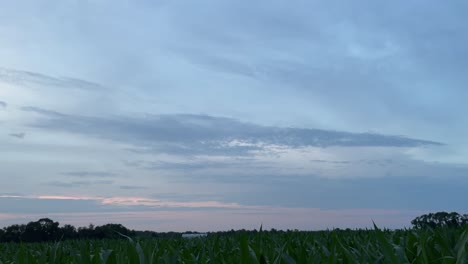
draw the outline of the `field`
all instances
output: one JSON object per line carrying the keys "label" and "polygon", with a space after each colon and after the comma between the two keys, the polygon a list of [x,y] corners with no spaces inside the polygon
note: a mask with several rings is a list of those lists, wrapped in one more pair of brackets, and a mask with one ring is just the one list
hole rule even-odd
{"label": "field", "polygon": [[135,239],[128,238],[113,240],[82,240],[62,241],[51,243],[33,243],[29,244],[7,243],[0,244],[0,263],[116,263],[278,263],[436,263],[457,264],[468,263],[468,228],[447,228],[420,230],[413,229],[392,231],[376,229],[370,230],[337,230],[312,232],[290,231],[286,232],[244,231],[240,231],[230,234],[210,234],[205,238],[181,239]]}

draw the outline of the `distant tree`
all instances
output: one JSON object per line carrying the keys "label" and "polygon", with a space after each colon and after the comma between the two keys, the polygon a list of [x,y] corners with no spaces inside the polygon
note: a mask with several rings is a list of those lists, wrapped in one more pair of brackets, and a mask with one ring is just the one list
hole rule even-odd
{"label": "distant tree", "polygon": [[2,242],[18,242],[22,241],[22,237],[25,231],[26,227],[27,226],[23,224],[21,225],[16,224],[4,228],[3,231],[4,231],[2,236],[1,239]]}
{"label": "distant tree", "polygon": [[76,229],[74,226],[67,224],[60,228],[61,237],[62,236],[64,240],[69,239],[74,239],[78,238],[78,234]]}
{"label": "distant tree", "polygon": [[58,222],[55,222],[48,218],[42,218],[37,221],[32,221],[25,225],[13,225],[0,229],[0,242],[32,242],[55,241],[61,239],[65,240],[74,239],[125,239],[125,236],[136,236],[139,234],[143,234],[148,237],[180,237],[180,233],[158,233],[151,231],[143,232],[131,230],[120,224],[108,224],[95,227],[92,223],[87,227],[80,227],[77,229],[73,226],[68,224],[60,227]]}
{"label": "distant tree", "polygon": [[33,222],[29,222],[26,226],[25,230],[22,237],[24,242],[33,242],[50,241],[59,239],[59,223],[55,222],[48,218],[42,218],[37,221]]}
{"label": "distant tree", "polygon": [[89,239],[93,238],[94,234],[94,226],[95,225],[91,224],[87,227],[79,227],[77,231],[77,234],[78,238],[83,239]]}
{"label": "distant tree", "polygon": [[448,213],[446,212],[439,212],[435,213],[431,213],[422,215],[415,218],[411,222],[414,228],[426,228],[447,227],[458,227],[463,226],[468,224],[468,215],[461,215],[455,212]]}
{"label": "distant tree", "polygon": [[108,238],[115,239],[124,239],[126,238],[121,235],[129,236],[131,235],[131,231],[122,225],[120,224],[107,224],[105,225],[96,227],[94,230],[94,237],[98,239]]}

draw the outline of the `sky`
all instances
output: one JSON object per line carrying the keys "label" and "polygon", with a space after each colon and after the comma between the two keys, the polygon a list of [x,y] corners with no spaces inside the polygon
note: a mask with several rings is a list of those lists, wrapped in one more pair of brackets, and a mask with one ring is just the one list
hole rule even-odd
{"label": "sky", "polygon": [[468,81],[468,26],[466,1],[295,1],[273,0],[245,1],[203,0],[197,1],[20,0],[1,2],[0,15],[0,227],[48,217],[61,223],[85,226],[89,224],[121,223],[130,228],[160,231],[208,231],[263,228],[314,230],[330,228],[371,228],[373,220],[381,227],[406,228],[414,217],[428,212],[449,211],[467,213],[466,194],[468,187],[468,90],[465,86]]}

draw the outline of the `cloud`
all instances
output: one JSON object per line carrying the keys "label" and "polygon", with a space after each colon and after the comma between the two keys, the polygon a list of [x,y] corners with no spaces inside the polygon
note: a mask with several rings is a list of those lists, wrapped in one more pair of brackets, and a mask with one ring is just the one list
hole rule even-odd
{"label": "cloud", "polygon": [[330,160],[314,159],[315,160],[310,160],[310,162],[318,163],[322,163],[337,164],[349,164],[353,161],[342,161]]}
{"label": "cloud", "polygon": [[164,161],[154,162],[141,162],[138,167],[150,170],[175,170],[190,171],[192,172],[200,170],[213,169],[218,169],[223,170],[227,169],[240,168],[252,170],[253,169],[259,170],[271,168],[272,163],[267,163],[252,159],[253,160],[241,159],[231,159],[228,161],[214,161],[206,159],[193,159],[189,161],[179,162],[168,162]]}
{"label": "cloud", "polygon": [[[411,219],[425,212],[420,210],[370,209],[363,208],[331,209],[273,206],[251,206],[234,203],[203,201],[164,201],[152,198],[132,197],[116,197],[44,196],[5,196],[0,196],[0,226],[38,219],[45,216],[49,217],[63,224],[71,223],[80,226],[88,225],[90,222],[94,224],[105,224],[112,219],[130,228],[171,231],[169,230],[182,231],[190,230],[211,231],[247,228],[248,229],[257,229],[262,222],[265,228],[314,230],[338,227],[360,228],[372,226],[372,219],[383,227],[391,228],[409,226]],[[16,205],[10,206],[12,202]]]}
{"label": "cloud", "polygon": [[186,193],[178,192],[159,192],[152,195],[150,196],[153,198],[165,200],[178,201],[199,201],[214,200],[218,200],[220,199],[220,195],[216,193],[209,192],[203,191],[198,193],[196,189],[193,189],[189,192],[184,192]]}
{"label": "cloud", "polygon": [[[413,2],[402,5],[395,1],[354,3],[307,1],[261,1],[257,2],[204,0],[199,1],[119,2],[105,0],[97,2],[79,1],[46,9],[39,3],[24,5],[17,1],[3,4],[0,13],[0,57],[7,68],[0,69],[0,98],[8,103],[8,112],[0,111],[5,131],[28,131],[28,138],[22,141],[0,138],[2,149],[0,175],[7,175],[0,183],[5,189],[27,193],[75,192],[116,196],[137,192],[143,196],[162,191],[175,194],[151,199],[174,201],[218,201],[256,206],[377,208],[467,209],[460,199],[467,188],[467,168],[453,162],[466,163],[467,149],[466,101],[468,28],[464,14],[467,4],[462,2],[438,3]],[[58,200],[8,201],[10,209],[20,206],[43,207],[42,214],[75,205],[80,210],[123,210],[120,206],[102,204],[99,200]],[[333,214],[317,211],[301,214],[284,212],[274,216],[283,221],[307,221],[327,215],[325,222],[335,221]],[[130,177],[116,177],[114,185],[86,189],[93,180],[114,180],[106,168]],[[210,216],[217,221],[241,216],[230,213]],[[179,214],[185,224],[192,221],[189,214]],[[32,106],[17,112],[17,105]],[[75,10],[86,10],[89,15],[85,16]],[[65,187],[44,186],[48,182]],[[64,13],[70,23],[62,23]],[[248,222],[259,222],[254,215]],[[334,215],[343,220],[345,213]],[[79,80],[62,76],[78,76]]]}
{"label": "cloud", "polygon": [[197,50],[186,48],[174,48],[170,50],[179,56],[183,55],[184,58],[190,62],[208,69],[213,71],[231,74],[236,74],[247,77],[252,78],[261,78],[261,70],[257,71],[254,66],[251,66],[244,62],[239,62],[234,59],[227,58],[220,55],[212,54],[199,49]]}
{"label": "cloud", "polygon": [[239,204],[235,203],[228,203],[216,201],[189,201],[185,202],[179,201],[165,201],[156,199],[139,197],[113,197],[109,198],[102,198],[101,203],[105,205],[126,206],[138,206],[157,207],[180,208],[212,208],[251,209],[256,208],[252,206],[243,206]]}
{"label": "cloud", "polygon": [[36,214],[61,213],[85,212],[103,210],[103,208],[100,204],[93,200],[87,199],[72,199],[73,197],[69,199],[55,199],[43,197],[22,196],[16,195],[0,195],[0,212],[11,213]]}
{"label": "cloud", "polygon": [[397,161],[390,159],[368,159],[348,160],[329,160],[317,159],[313,159],[309,162],[316,163],[328,164],[337,165],[348,165],[352,164],[357,165],[367,165],[388,166],[394,164],[392,163],[397,163],[402,161]]}
{"label": "cloud", "polygon": [[120,189],[129,190],[136,190],[147,189],[149,188],[144,186],[128,185],[123,185],[119,186]]}
{"label": "cloud", "polygon": [[[399,228],[410,226],[410,221],[417,216],[428,212],[421,210],[393,210],[371,209],[346,209],[342,210],[313,208],[288,208],[280,207],[270,208],[266,207],[253,210],[230,209],[216,210],[203,209],[197,210],[165,210],[137,211],[121,210],[117,212],[100,211],[82,212],[58,212],[48,213],[47,216],[63,224],[71,224],[77,226],[86,226],[92,223],[96,225],[107,224],[110,218],[132,229],[143,230],[172,231],[184,232],[188,230],[197,231],[224,231],[234,229],[258,229],[261,223],[265,231],[272,228],[279,229],[322,230],[336,228],[372,228],[372,221],[376,222],[380,227]],[[38,213],[1,213],[0,218],[0,226],[4,226],[23,222],[34,221],[45,215]]]}
{"label": "cloud", "polygon": [[[364,129],[383,129],[392,133],[426,137],[451,134],[460,141],[467,132],[467,127],[461,124],[467,109],[463,99],[468,97],[468,93],[464,86],[468,79],[463,69],[468,66],[464,47],[468,45],[468,29],[464,22],[464,17],[456,10],[464,10],[466,5],[459,2],[446,5],[413,3],[404,8],[397,3],[387,3],[384,8],[369,1],[360,4],[316,3],[301,1],[288,5],[280,1],[271,1],[266,8],[261,2],[245,8],[245,3],[218,3],[210,1],[216,12],[203,9],[203,5],[184,8],[176,3],[168,5],[168,12],[178,14],[169,16],[171,25],[179,32],[170,45],[172,53],[199,68],[208,69],[206,76],[228,75],[229,81],[243,79],[235,84],[237,89],[248,85],[249,105],[241,106],[259,115],[260,106],[267,105],[266,115],[284,119],[297,125],[312,119],[323,127],[357,131]],[[217,89],[212,93],[229,105],[229,97],[224,97],[223,89]],[[280,106],[281,111],[272,108],[267,102]],[[176,18],[185,17],[183,21]],[[219,84],[223,87],[230,84]],[[435,140],[446,140],[442,137]],[[296,112],[287,113],[291,109]]]}
{"label": "cloud", "polygon": [[8,107],[7,106],[8,104],[6,102],[2,101],[0,101],[0,109],[4,109]]}
{"label": "cloud", "polygon": [[31,86],[33,87],[38,85],[50,87],[56,87],[73,89],[88,90],[101,90],[105,88],[99,84],[92,82],[80,79],[67,77],[54,77],[34,72],[11,69],[0,67],[0,81],[1,81],[21,86]]}
{"label": "cloud", "polygon": [[110,180],[97,180],[95,181],[72,181],[68,182],[64,181],[54,181],[46,183],[45,184],[49,186],[63,187],[68,188],[80,188],[92,186],[97,185],[110,185],[114,183],[114,181]]}
{"label": "cloud", "polygon": [[23,139],[26,135],[25,133],[10,133],[9,136],[14,137],[19,139]]}
{"label": "cloud", "polygon": [[57,112],[34,107],[22,107],[23,111],[38,113],[42,117],[30,126],[49,130],[62,131],[101,138],[130,144],[138,148],[133,151],[160,151],[173,154],[236,155],[246,155],[253,151],[263,150],[267,145],[287,146],[293,148],[313,146],[318,147],[330,147],[334,146],[357,147],[367,146],[376,147],[413,147],[437,145],[441,145],[441,143],[430,141],[397,136],[368,133],[355,133],[302,128],[296,128],[265,126],[242,122],[236,119],[203,115],[174,114],[170,115],[149,115],[142,117],[111,117],[107,118],[64,114]]}
{"label": "cloud", "polygon": [[63,172],[62,175],[64,175],[74,177],[86,178],[91,177],[104,178],[109,177],[113,177],[117,176],[117,174],[109,172],[101,171],[70,171],[66,172]]}
{"label": "cloud", "polygon": [[[452,169],[432,167],[426,170],[434,169],[439,171],[431,175],[420,174],[408,176],[403,173],[398,175],[390,175],[383,177],[366,178],[360,177],[332,179],[310,175],[284,175],[280,178],[272,177],[268,174],[258,175],[244,185],[244,190],[225,192],[222,197],[227,201],[236,201],[245,205],[291,207],[316,207],[334,209],[359,208],[403,209],[407,210],[450,211],[467,211],[468,207],[461,198],[468,187],[468,181],[465,176],[468,172],[468,167],[456,169]],[[236,185],[242,183],[242,177],[231,176],[227,178],[227,184]],[[214,177],[210,179],[196,177],[200,187],[212,181]]]}
{"label": "cloud", "polygon": [[16,192],[2,192],[4,193],[0,193],[0,197],[21,197],[25,196],[24,194]]}
{"label": "cloud", "polygon": [[[187,208],[198,209],[196,208],[243,209],[254,209],[257,207],[251,206],[243,206],[237,203],[213,201],[177,201],[163,200],[154,198],[118,196],[107,197],[97,196],[74,196],[52,195],[18,196],[19,195],[0,195],[0,211],[5,212],[28,212],[28,210],[23,211],[22,205],[28,208],[34,203],[43,205],[38,207],[32,212],[47,212],[49,207],[42,207],[46,204],[53,205],[54,203],[59,204],[67,204],[65,203],[76,204],[73,210],[80,211],[96,211],[104,209],[107,211],[117,211],[123,207],[133,210],[139,211],[146,210],[153,208],[164,208],[168,209]],[[64,206],[56,206],[58,207],[50,212],[58,212],[63,211],[70,212],[70,210],[64,210]],[[12,201],[18,204],[18,208],[13,208],[9,205]]]}

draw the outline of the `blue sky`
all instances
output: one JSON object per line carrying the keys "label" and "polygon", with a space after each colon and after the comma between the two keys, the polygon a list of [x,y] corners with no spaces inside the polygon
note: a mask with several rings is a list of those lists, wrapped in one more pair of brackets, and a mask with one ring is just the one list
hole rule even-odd
{"label": "blue sky", "polygon": [[439,2],[435,1],[359,1],[348,3],[337,1],[155,1],[20,1],[3,2],[0,15],[0,226],[34,220],[46,216],[64,223],[79,225],[119,222],[132,228],[159,230],[221,230],[241,228],[258,228],[262,222],[265,228],[317,229],[337,227],[368,227],[374,221],[385,227],[407,227],[411,219],[423,213],[440,210],[466,212],[468,208],[462,197],[468,188],[468,123],[465,118],[468,111],[467,69],[468,24],[465,16],[468,6],[464,1]]}

